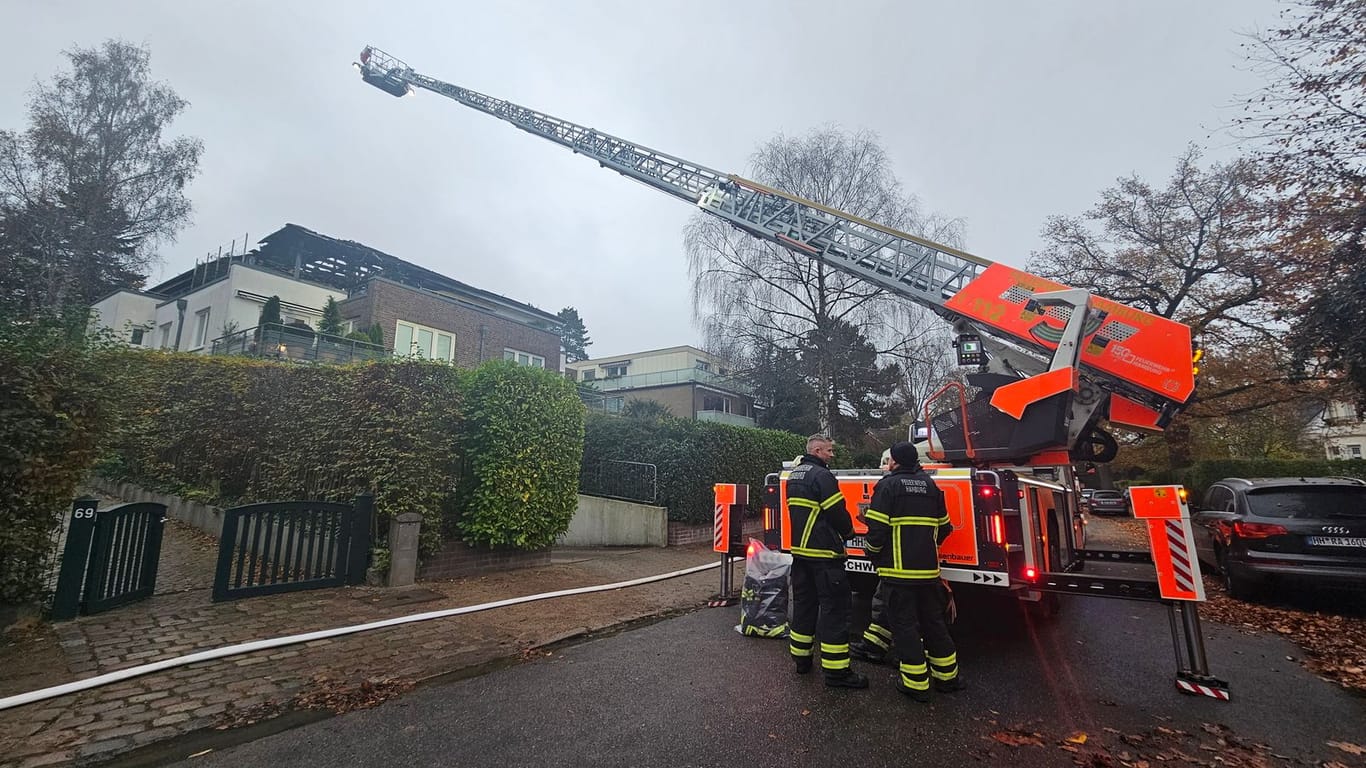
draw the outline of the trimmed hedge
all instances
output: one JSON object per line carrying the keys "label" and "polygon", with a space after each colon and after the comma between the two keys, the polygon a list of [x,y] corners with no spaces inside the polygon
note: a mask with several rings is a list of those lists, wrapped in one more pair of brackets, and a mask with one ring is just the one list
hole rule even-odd
{"label": "trimmed hedge", "polygon": [[79,484],[96,458],[98,447],[117,422],[118,378],[109,376],[113,357],[109,343],[101,338],[87,338],[83,323],[74,325],[52,321],[15,322],[0,318],[0,411],[0,603],[32,603],[45,598],[46,578],[53,565],[53,538]]}
{"label": "trimmed hedge", "polygon": [[717,483],[747,483],[750,487],[750,509],[757,512],[761,507],[761,492],[765,475],[779,470],[783,461],[792,459],[804,451],[805,437],[782,431],[750,428],[676,418],[643,420],[591,414],[586,425],[583,460],[588,467],[605,460],[633,461],[656,464],[658,476],[659,504],[668,506],[670,520],[694,524],[713,520],[713,485]]}
{"label": "trimmed hedge", "polygon": [[555,372],[499,361],[485,364],[473,372],[468,383],[463,452],[468,458],[469,473],[457,526],[468,544],[534,549],[548,546],[567,530],[577,508],[578,479],[583,449],[585,409],[574,383]]}
{"label": "trimmed hedge", "polygon": [[1181,483],[1191,491],[1193,501],[1200,499],[1211,484],[1223,478],[1230,477],[1257,478],[1262,477],[1305,477],[1342,476],[1366,479],[1366,459],[1332,460],[1224,459],[1201,461],[1183,470],[1158,472],[1143,482],[1157,483]]}
{"label": "trimmed hedge", "polygon": [[[422,554],[434,553],[445,536],[458,536],[472,544],[535,547],[567,529],[576,496],[583,409],[575,397],[574,408],[564,407],[565,380],[544,371],[529,374],[499,360],[471,373],[442,363],[397,359],[346,366],[307,366],[261,360],[140,351],[124,352],[133,408],[125,428],[100,473],[221,505],[302,498],[346,501],[362,490],[374,493],[377,513],[384,518],[409,511],[423,515]],[[534,461],[523,465],[530,477],[501,469],[498,450],[522,459],[526,449],[573,463],[571,469],[548,470]],[[478,394],[476,416],[467,424],[462,413],[471,386]],[[545,422],[546,411],[527,404],[554,404],[557,420]],[[527,510],[527,503],[541,505],[543,515]]]}

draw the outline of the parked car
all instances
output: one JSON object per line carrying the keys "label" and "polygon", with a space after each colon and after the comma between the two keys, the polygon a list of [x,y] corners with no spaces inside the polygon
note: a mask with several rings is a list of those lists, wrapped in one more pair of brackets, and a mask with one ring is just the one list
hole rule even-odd
{"label": "parked car", "polygon": [[1230,595],[1247,599],[1268,582],[1281,579],[1310,580],[1322,583],[1366,585],[1366,482],[1355,478],[1322,477],[1314,478],[1226,478],[1211,485],[1193,516],[1198,556],[1218,570]]}
{"label": "parked car", "polygon": [[1093,514],[1100,515],[1129,515],[1129,503],[1127,497],[1123,492],[1116,490],[1097,490],[1092,493],[1090,500],[1090,509]]}
{"label": "parked car", "polygon": [[1082,511],[1088,513],[1092,511],[1090,505],[1090,500],[1096,489],[1084,488],[1081,491],[1080,507]]}

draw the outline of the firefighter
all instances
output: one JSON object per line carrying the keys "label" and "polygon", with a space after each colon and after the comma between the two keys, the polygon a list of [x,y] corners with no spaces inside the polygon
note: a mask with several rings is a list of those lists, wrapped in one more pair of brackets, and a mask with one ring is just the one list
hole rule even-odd
{"label": "firefighter", "polygon": [[811,672],[816,638],[820,638],[820,660],[826,686],[866,689],[868,679],[850,668],[849,637],[852,603],[850,587],[844,567],[846,557],[844,542],[853,532],[852,522],[836,479],[827,467],[834,454],[833,441],[827,435],[817,434],[808,439],[805,453],[789,474],[787,483],[788,511],[794,533],[791,579],[793,598],[792,618],[789,631],[790,651],[798,675]]}
{"label": "firefighter", "polygon": [[899,442],[891,447],[892,471],[878,482],[866,514],[868,549],[877,567],[886,604],[886,618],[896,642],[899,664],[898,689],[918,702],[929,701],[932,677],[937,691],[950,692],[961,689],[955,647],[946,625],[944,597],[940,582],[938,547],[952,531],[943,495],[927,472],[920,467],[916,449],[910,442]]}
{"label": "firefighter", "polygon": [[[870,621],[863,633],[861,639],[851,643],[850,653],[854,658],[880,665],[886,658],[890,648],[892,637],[886,618],[885,598],[880,579],[871,598]],[[879,468],[885,473],[891,471],[891,449],[885,449],[881,455]]]}

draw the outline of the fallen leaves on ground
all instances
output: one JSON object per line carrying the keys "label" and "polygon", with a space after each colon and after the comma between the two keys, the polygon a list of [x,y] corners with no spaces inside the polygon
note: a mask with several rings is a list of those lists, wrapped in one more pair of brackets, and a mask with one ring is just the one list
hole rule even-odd
{"label": "fallen leaves on ground", "polygon": [[1366,692],[1366,618],[1323,613],[1285,605],[1274,605],[1236,600],[1229,597],[1218,584],[1206,578],[1206,602],[1199,607],[1201,616],[1225,624],[1244,629],[1277,633],[1296,643],[1307,653],[1301,661],[1311,671],[1351,689]]}
{"label": "fallen leaves on ground", "polygon": [[1366,748],[1356,744],[1344,742],[1330,741],[1328,745],[1335,748],[1356,756],[1361,756],[1366,755]]}
{"label": "fallen leaves on ground", "polygon": [[[1107,727],[1088,738],[1081,731],[1065,737],[1053,737],[1032,729],[1038,722],[1012,727],[990,733],[991,740],[1013,747],[1054,748],[1069,753],[1073,764],[1090,768],[1153,768],[1162,767],[1239,768],[1276,768],[1307,765],[1303,761],[1273,752],[1272,747],[1239,737],[1229,726],[1205,722],[1198,733],[1162,726],[1136,732],[1127,732]],[[1362,749],[1353,744],[1329,742],[1351,755],[1351,748]],[[1327,761],[1315,764],[1327,768],[1346,768],[1343,764]]]}
{"label": "fallen leaves on ground", "polygon": [[356,682],[341,681],[319,676],[314,678],[312,685],[285,701],[270,701],[244,709],[232,710],[224,714],[213,728],[221,730],[243,727],[276,717],[288,711],[308,709],[330,711],[337,714],[374,707],[413,688],[414,681],[397,679],[367,679]]}

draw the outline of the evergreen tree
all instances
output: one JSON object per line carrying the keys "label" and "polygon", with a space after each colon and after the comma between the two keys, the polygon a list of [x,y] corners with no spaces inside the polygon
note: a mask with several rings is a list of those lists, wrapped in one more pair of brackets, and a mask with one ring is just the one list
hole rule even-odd
{"label": "evergreen tree", "polygon": [[566,356],[568,363],[588,359],[586,349],[592,343],[587,334],[585,324],[574,307],[566,307],[557,314],[562,323],[560,334],[562,350]]}
{"label": "evergreen tree", "polygon": [[337,336],[342,334],[344,322],[338,304],[333,297],[329,296],[323,310],[322,317],[318,325],[318,333]]}
{"label": "evergreen tree", "polygon": [[369,339],[372,343],[380,346],[384,346],[384,337],[382,327],[377,323],[373,323],[368,330]]}
{"label": "evergreen tree", "polygon": [[262,308],[259,320],[257,325],[264,326],[271,324],[278,325],[282,324],[281,303],[279,297],[272,295],[265,303]]}

